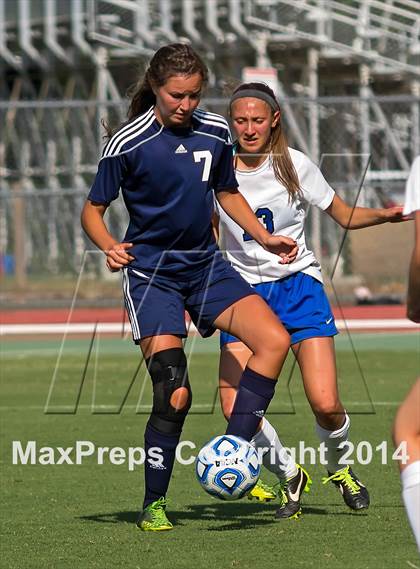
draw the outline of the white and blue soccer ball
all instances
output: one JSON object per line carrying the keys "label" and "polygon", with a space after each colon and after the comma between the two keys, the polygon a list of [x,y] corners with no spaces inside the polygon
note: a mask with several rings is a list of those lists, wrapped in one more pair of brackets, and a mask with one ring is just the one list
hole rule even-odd
{"label": "white and blue soccer ball", "polygon": [[254,487],[258,480],[260,472],[260,464],[257,451],[250,443],[239,437],[231,435],[221,435],[212,439],[202,447],[196,459],[196,475],[203,489],[211,495],[223,500],[236,500],[242,498]]}

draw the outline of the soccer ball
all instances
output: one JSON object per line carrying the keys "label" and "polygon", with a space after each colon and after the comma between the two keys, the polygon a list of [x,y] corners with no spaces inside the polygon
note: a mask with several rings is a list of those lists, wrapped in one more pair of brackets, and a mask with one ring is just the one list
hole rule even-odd
{"label": "soccer ball", "polygon": [[196,473],[198,480],[205,491],[213,496],[225,500],[236,500],[241,498],[249,492],[254,487],[258,480],[260,472],[260,465],[257,452],[250,443],[239,437],[231,435],[222,435],[214,438],[204,445],[196,459]]}

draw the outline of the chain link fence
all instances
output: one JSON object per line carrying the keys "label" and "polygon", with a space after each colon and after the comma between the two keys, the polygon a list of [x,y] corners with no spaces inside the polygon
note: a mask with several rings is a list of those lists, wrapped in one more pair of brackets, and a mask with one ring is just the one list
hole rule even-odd
{"label": "chain link fence", "polygon": [[[0,102],[0,124],[5,126],[0,143],[0,266],[6,290],[24,289],[28,282],[39,281],[48,286],[53,280],[74,279],[79,272],[85,249],[94,249],[80,228],[80,212],[94,177],[103,142],[102,118],[115,127],[124,120],[126,107],[124,102],[104,102],[92,100]],[[316,99],[289,99],[281,102],[284,110],[283,118],[290,145],[307,153],[319,164],[327,180],[348,203],[378,206],[401,202],[408,170],[414,156],[420,153],[419,100],[409,95],[363,99],[356,97],[327,97]],[[326,217],[312,211],[308,218],[308,231],[311,243],[324,266],[334,266],[342,238],[342,231]],[[127,223],[125,208],[120,197],[106,214],[111,232],[118,238],[123,238]],[[213,98],[203,101],[202,107],[221,114],[227,115],[227,99]],[[96,278],[105,279],[101,255],[93,255],[89,265],[89,273]],[[339,264],[340,273],[351,273],[358,269],[352,264],[351,246],[344,248],[345,255]]]}

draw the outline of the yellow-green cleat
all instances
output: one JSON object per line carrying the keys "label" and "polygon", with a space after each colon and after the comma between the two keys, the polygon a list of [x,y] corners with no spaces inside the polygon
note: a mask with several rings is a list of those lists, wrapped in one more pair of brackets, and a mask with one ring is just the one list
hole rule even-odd
{"label": "yellow-green cleat", "polygon": [[273,487],[266,484],[259,479],[254,487],[248,494],[248,500],[256,500],[262,502],[267,502],[275,500],[277,498],[277,494]]}
{"label": "yellow-green cleat", "polygon": [[301,506],[300,501],[301,497],[304,492],[309,492],[312,481],[309,475],[304,468],[297,464],[297,474],[294,476],[280,483],[280,507],[276,510],[275,519],[298,519],[301,514]]}
{"label": "yellow-green cleat", "polygon": [[136,525],[143,531],[167,531],[173,529],[173,525],[166,516],[166,499],[162,497],[150,504],[144,509],[140,515]]}
{"label": "yellow-green cleat", "polygon": [[353,510],[357,510],[368,509],[370,502],[370,498],[367,488],[363,485],[349,466],[348,466],[332,474],[330,472],[328,477],[323,477],[323,485],[330,481],[339,489],[346,504],[349,507]]}

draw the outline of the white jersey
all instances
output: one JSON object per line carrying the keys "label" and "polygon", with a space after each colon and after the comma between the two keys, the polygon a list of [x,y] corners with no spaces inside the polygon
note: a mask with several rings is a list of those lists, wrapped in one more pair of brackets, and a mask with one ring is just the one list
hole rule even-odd
{"label": "white jersey", "polygon": [[220,218],[220,247],[225,253],[226,258],[248,283],[254,284],[281,279],[300,271],[308,274],[322,282],[321,268],[312,251],[307,248],[305,240],[304,225],[306,215],[309,205],[314,205],[324,210],[332,203],[335,193],[326,181],[318,167],[304,154],[289,147],[290,155],[297,173],[303,196],[291,202],[286,188],[278,182],[273,171],[270,157],[256,169],[246,171],[237,169],[235,173],[239,185],[239,189],[260,221],[271,234],[291,237],[296,241],[299,248],[296,260],[290,264],[280,265],[278,256],[265,250],[249,236],[219,207],[218,211]]}
{"label": "white jersey", "polygon": [[406,184],[405,203],[403,214],[407,215],[416,211],[420,210],[420,156],[417,156],[414,161],[411,167],[410,173]]}

